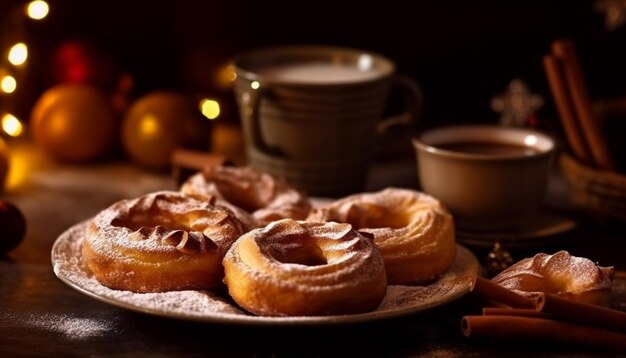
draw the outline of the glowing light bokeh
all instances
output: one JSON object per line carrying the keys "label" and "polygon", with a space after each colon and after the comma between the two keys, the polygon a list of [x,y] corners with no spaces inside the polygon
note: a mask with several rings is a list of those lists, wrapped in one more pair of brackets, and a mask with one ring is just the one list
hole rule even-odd
{"label": "glowing light bokeh", "polygon": [[17,82],[14,77],[9,75],[6,75],[0,79],[0,90],[5,93],[9,94],[14,92],[16,90],[17,86]]}
{"label": "glowing light bokeh", "polygon": [[361,71],[366,71],[370,70],[373,66],[373,57],[367,54],[362,54],[358,59],[358,69]]}
{"label": "glowing light bokeh", "polygon": [[9,51],[8,55],[8,59],[10,63],[16,66],[22,65],[26,62],[28,55],[28,49],[25,43],[20,42],[13,45]]}
{"label": "glowing light bokeh", "polygon": [[215,100],[209,99],[204,99],[200,101],[200,109],[202,114],[207,118],[212,120],[217,118],[219,116],[220,112],[220,107],[219,103]]}
{"label": "glowing light bokeh", "polygon": [[32,169],[36,162],[33,153],[30,153],[20,148],[16,150],[16,148],[11,148],[10,155],[10,167],[5,182],[5,191],[9,192],[16,190],[24,185],[28,182]]}
{"label": "glowing light bokeh", "polygon": [[148,114],[141,120],[140,125],[139,131],[141,136],[145,138],[151,138],[158,133],[160,129],[159,121],[154,115]]}
{"label": "glowing light bokeh", "polygon": [[23,131],[23,126],[19,119],[10,113],[6,113],[2,118],[1,122],[2,130],[10,136],[15,137],[19,136]]}
{"label": "glowing light bokeh", "polygon": [[28,17],[34,20],[40,20],[44,18],[48,15],[49,11],[49,7],[46,1],[36,0],[29,3],[26,8],[26,13]]}
{"label": "glowing light bokeh", "polygon": [[524,143],[528,146],[534,146],[536,143],[537,145],[538,140],[537,136],[533,135],[529,135],[524,138]]}
{"label": "glowing light bokeh", "polygon": [[260,88],[260,83],[257,81],[253,81],[253,83],[252,81],[250,85],[251,87],[251,88],[256,90],[256,89]]}

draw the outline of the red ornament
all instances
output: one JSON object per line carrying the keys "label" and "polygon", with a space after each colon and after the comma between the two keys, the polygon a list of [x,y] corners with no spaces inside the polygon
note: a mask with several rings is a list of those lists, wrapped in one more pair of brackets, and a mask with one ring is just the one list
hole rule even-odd
{"label": "red ornament", "polygon": [[115,77],[113,62],[105,53],[93,45],[80,41],[67,41],[59,46],[54,52],[52,56],[52,78],[55,83],[65,83],[90,84],[105,90],[111,89],[115,83]]}
{"label": "red ornament", "polygon": [[9,252],[18,246],[25,236],[26,228],[26,221],[22,213],[16,206],[9,202],[0,200],[0,230],[2,234],[0,236],[0,254]]}

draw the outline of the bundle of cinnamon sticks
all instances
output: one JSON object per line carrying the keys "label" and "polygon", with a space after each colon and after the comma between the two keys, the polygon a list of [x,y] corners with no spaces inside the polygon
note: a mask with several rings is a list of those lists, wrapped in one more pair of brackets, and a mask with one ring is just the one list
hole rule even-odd
{"label": "bundle of cinnamon sticks", "polygon": [[626,313],[608,308],[573,301],[560,298],[551,294],[543,294],[534,299],[527,298],[484,278],[478,277],[472,289],[472,291],[501,306],[493,308],[484,308],[482,315],[468,316],[462,317],[462,327],[464,335],[468,337],[485,337],[515,339],[562,343],[599,349],[605,349],[626,352]]}
{"label": "bundle of cinnamon sticks", "polygon": [[571,39],[552,41],[550,54],[545,55],[543,59],[544,67],[557,110],[568,142],[575,157],[584,164],[601,169],[614,170],[615,164],[607,145],[606,140],[597,117],[593,111],[592,104],[574,43]]}

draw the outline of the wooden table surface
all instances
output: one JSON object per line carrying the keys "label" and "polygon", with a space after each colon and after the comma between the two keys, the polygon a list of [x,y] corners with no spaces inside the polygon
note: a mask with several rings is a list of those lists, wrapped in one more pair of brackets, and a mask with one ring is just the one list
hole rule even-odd
{"label": "wooden table surface", "polygon": [[[55,277],[50,260],[51,247],[58,236],[69,227],[92,216],[105,207],[117,200],[160,189],[173,189],[177,186],[169,175],[146,172],[126,162],[105,163],[82,166],[59,165],[52,163],[30,146],[18,146],[16,150],[26,168],[26,174],[21,183],[3,194],[2,198],[12,201],[24,212],[28,223],[27,235],[19,247],[0,259],[0,357],[47,356],[77,357],[96,356],[133,356],[171,357],[194,356],[230,357],[309,357],[337,356],[346,357],[392,357],[425,356],[449,357],[525,355],[582,356],[597,353],[595,349],[519,342],[476,341],[465,338],[461,333],[460,320],[463,315],[480,312],[476,298],[469,294],[454,302],[423,312],[396,318],[364,323],[327,326],[293,327],[230,325],[184,321],[133,312],[97,301],[72,289]],[[556,244],[512,252],[520,258],[527,254],[565,249],[576,255],[588,257],[603,264],[626,270],[626,229],[620,225],[601,226],[579,219],[585,215],[578,215],[578,227]],[[382,163],[372,175],[368,189],[377,189],[389,185],[416,186],[411,162]],[[626,311],[626,295],[616,293],[613,298],[613,306]],[[484,257],[481,249],[475,248],[478,258]]]}

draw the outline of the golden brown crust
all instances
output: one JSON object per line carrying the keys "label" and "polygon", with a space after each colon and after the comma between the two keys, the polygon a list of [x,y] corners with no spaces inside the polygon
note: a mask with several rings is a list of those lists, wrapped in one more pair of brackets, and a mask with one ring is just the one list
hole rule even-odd
{"label": "golden brown crust", "polygon": [[197,197],[173,191],[160,191],[132,199],[119,201],[97,214],[88,226],[83,244],[84,261],[99,282],[110,288],[138,292],[159,292],[186,289],[206,289],[218,285],[223,276],[221,261],[229,247],[244,231],[242,224],[229,209],[215,204],[205,197]]}
{"label": "golden brown crust", "polygon": [[202,173],[198,173],[190,177],[181,187],[182,192],[199,195],[216,196],[238,207],[251,214],[259,227],[279,219],[288,218],[296,220],[301,220],[306,218],[311,208],[310,201],[304,193],[292,187],[284,180],[259,171],[252,167],[211,166],[205,169]]}
{"label": "golden brown crust", "polygon": [[524,259],[503,271],[491,280],[522,295],[533,297],[542,292],[554,294],[560,297],[576,301],[604,306],[608,306],[613,274],[613,267],[600,267],[590,260],[585,258],[572,256],[566,251],[560,251],[552,255],[540,253],[531,258]]}
{"label": "golden brown crust", "polygon": [[358,231],[370,234],[374,237],[374,243],[378,246],[384,257],[389,284],[416,284],[428,282],[447,270],[454,260],[456,250],[453,219],[446,209],[435,198],[414,190],[394,188],[388,188],[379,192],[355,194],[336,201],[325,207],[318,209],[314,209],[307,220],[314,221],[333,221],[351,223]]}
{"label": "golden brown crust", "polygon": [[326,315],[358,313],[375,309],[385,296],[387,284],[383,259],[379,251],[371,241],[354,230],[348,224],[306,222],[284,219],[246,233],[235,242],[224,258],[225,282],[232,298],[245,309],[255,314],[271,316],[293,316]]}

